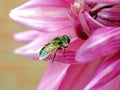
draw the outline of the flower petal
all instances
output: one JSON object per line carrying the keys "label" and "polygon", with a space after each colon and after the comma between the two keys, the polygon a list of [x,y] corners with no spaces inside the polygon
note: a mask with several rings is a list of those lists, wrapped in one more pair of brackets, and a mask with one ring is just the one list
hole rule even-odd
{"label": "flower petal", "polygon": [[105,8],[100,11],[97,15],[102,18],[109,20],[115,20],[119,22],[120,18],[120,8],[116,7],[112,7],[110,8]]}
{"label": "flower petal", "polygon": [[42,80],[37,90],[58,90],[59,85],[64,77],[66,73],[67,68],[71,65],[70,64],[66,64],[60,63],[54,62],[56,63],[51,63],[48,68],[43,78],[42,79]]}
{"label": "flower petal", "polygon": [[[80,39],[74,39],[76,40],[72,40],[70,44],[68,45],[69,51],[67,52],[66,50],[65,54],[63,51],[58,51],[55,58],[55,61],[65,63],[71,64],[78,63],[77,61],[76,63],[75,56],[76,52],[78,48],[82,45],[84,41]],[[48,56],[50,57],[45,58],[49,61],[51,61],[53,57],[54,53],[50,55]],[[63,52],[64,54],[66,56],[63,56]],[[78,44],[75,44],[76,43]]]}
{"label": "flower petal", "polygon": [[116,4],[120,4],[120,0],[84,0],[88,3],[105,3]]}
{"label": "flower petal", "polygon": [[80,23],[82,27],[84,32],[89,36],[90,36],[92,32],[91,32],[89,27],[87,23],[87,21],[85,17],[85,13],[80,13],[79,16]]}
{"label": "flower petal", "polygon": [[97,70],[97,72],[93,79],[89,82],[91,83],[88,83],[88,84],[85,88],[84,90],[90,90],[94,88],[94,89],[97,88],[98,88],[104,85],[113,79],[120,74],[120,65],[119,67],[120,63],[120,53],[118,53],[109,58],[105,60],[105,61],[102,65],[101,64]]}
{"label": "flower petal", "polygon": [[30,31],[26,31],[17,33],[14,34],[14,39],[19,42],[21,42],[25,43],[23,42],[28,43],[32,41],[36,38],[40,36],[41,36],[46,34],[44,32],[40,32],[33,30],[28,30]]}
{"label": "flower petal", "polygon": [[101,62],[101,60],[96,60],[98,61],[87,63],[89,64],[74,64],[70,65],[68,69],[67,70],[66,74],[63,79],[60,85],[58,90],[85,90],[83,89],[92,78],[94,74],[95,70],[97,67]]}
{"label": "flower petal", "polygon": [[100,11],[100,9],[106,9],[102,7],[110,6],[110,4],[108,3],[98,3],[89,11],[95,12],[96,11]]}
{"label": "flower petal", "polygon": [[103,18],[97,17],[96,20],[106,26],[112,27],[110,26],[115,27],[116,27],[120,26],[120,22],[118,21],[112,20],[108,20]]}
{"label": "flower petal", "polygon": [[[27,50],[27,49],[38,49],[40,46],[43,46],[48,43],[49,41],[51,41],[53,38],[58,37],[63,35],[67,35],[70,36],[71,38],[75,38],[76,36],[75,32],[74,32],[74,29],[70,27],[66,29],[58,30],[57,32],[54,32],[51,34],[51,33],[42,33],[43,34],[34,39],[32,42],[31,42],[27,45],[25,47],[23,47],[20,49],[20,52],[22,50],[21,54],[24,50]],[[19,36],[17,36],[17,34],[16,34],[16,37],[19,37]],[[38,32],[41,33],[41,32]],[[19,34],[18,35],[19,35]],[[24,35],[25,36],[25,35]]]}
{"label": "flower petal", "polygon": [[108,27],[104,28],[101,28],[95,31],[91,37],[80,47],[78,51],[76,56],[76,60],[80,62],[80,63],[84,63],[88,62],[92,60],[95,60],[97,58],[102,57],[106,55],[108,55],[120,50],[120,27]]}
{"label": "flower petal", "polygon": [[85,86],[89,81],[93,75],[95,70],[99,64],[100,64],[101,60],[97,60],[99,61],[88,63],[90,64],[65,64],[61,63],[57,64],[56,63],[50,64],[50,66],[47,71],[47,72],[43,78],[43,79],[40,84],[38,90],[44,90],[42,89],[46,90],[50,89],[51,90],[83,90],[83,89]]}
{"label": "flower petal", "polygon": [[50,37],[48,35],[49,39],[47,37],[41,36],[39,37],[38,37],[34,40],[28,44],[19,48],[14,51],[15,54],[23,55],[28,57],[34,60],[35,60],[37,59],[38,61],[38,57],[39,49],[43,48],[40,46],[43,46],[48,42],[50,41]]}
{"label": "flower petal", "polygon": [[[38,39],[31,43],[23,47],[16,49],[15,52],[17,54],[23,55],[34,60],[38,60],[39,58],[39,52],[41,49],[45,44],[45,42],[49,42],[48,39],[45,40],[45,37],[44,40],[46,41],[43,41],[42,40],[40,44],[40,42]],[[65,53],[61,50],[62,51],[57,51],[55,59],[55,61],[65,63],[70,63],[68,64],[73,63],[79,63],[75,61],[77,60],[75,60],[76,49],[78,49],[78,47],[83,43],[82,39],[80,42],[80,39],[77,39],[73,41],[69,44],[68,48],[69,46],[69,51],[66,51]],[[51,53],[45,60],[51,62],[52,62],[52,61],[54,54],[55,53]],[[76,45],[73,43],[78,43]],[[66,56],[63,56],[63,52],[64,54]]]}
{"label": "flower petal", "polygon": [[51,31],[49,32],[55,31],[59,29],[60,29],[71,26],[71,22],[70,24],[68,16],[69,11],[68,7],[70,6],[63,0],[56,0],[58,1],[54,0],[31,0],[21,6],[17,8],[12,10],[10,13],[10,17],[14,20],[24,25],[36,30],[45,31]]}
{"label": "flower petal", "polygon": [[89,36],[98,28],[102,27],[106,27],[105,26],[94,19],[94,17],[92,17],[86,10],[85,12],[79,13],[79,20],[84,32]]}
{"label": "flower petal", "polygon": [[105,85],[98,90],[119,90],[120,88],[120,75],[114,78],[114,79],[110,81]]}
{"label": "flower petal", "polygon": [[64,0],[67,2],[71,5],[72,4],[73,4],[75,0]]}
{"label": "flower petal", "polygon": [[[39,51],[49,42],[54,38],[59,36],[66,35],[70,36],[72,40],[68,47],[69,47],[69,51],[64,53],[65,54],[65,58],[63,55],[63,51],[62,50],[57,52],[55,59],[55,61],[66,63],[76,63],[75,56],[76,51],[81,45],[84,41],[80,39],[76,39],[75,37],[75,33],[73,29],[72,28],[70,33],[69,30],[61,30],[60,32],[60,30],[57,32],[55,32],[51,34],[52,33],[43,34],[43,35],[38,37],[33,41],[31,42],[27,45],[17,49],[16,51],[15,49],[15,53],[18,54],[23,55],[36,60],[37,59],[38,61],[39,57]],[[51,61],[52,61],[54,53],[51,53],[46,59],[46,60]],[[73,44],[76,43],[78,44]]]}
{"label": "flower petal", "polygon": [[[92,17],[87,13],[89,12],[84,12],[85,17],[86,21],[86,23],[87,23],[89,28],[90,34],[91,36],[91,32],[92,33],[97,29],[101,27],[106,27],[104,25],[98,22]],[[82,24],[82,21],[81,22]]]}

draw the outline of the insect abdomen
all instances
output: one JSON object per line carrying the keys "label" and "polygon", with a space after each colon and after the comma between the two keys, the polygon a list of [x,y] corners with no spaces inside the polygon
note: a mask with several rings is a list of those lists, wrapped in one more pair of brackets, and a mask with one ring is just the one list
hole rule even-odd
{"label": "insect abdomen", "polygon": [[54,43],[50,43],[48,44],[43,48],[41,50],[39,54],[39,58],[42,59],[44,59],[50,55],[48,54],[50,54],[58,48],[58,46],[53,44]]}

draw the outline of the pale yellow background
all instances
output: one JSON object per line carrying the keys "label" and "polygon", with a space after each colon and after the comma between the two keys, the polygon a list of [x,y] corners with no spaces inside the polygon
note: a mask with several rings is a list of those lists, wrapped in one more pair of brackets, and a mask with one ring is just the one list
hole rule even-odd
{"label": "pale yellow background", "polygon": [[16,23],[11,20],[8,16],[8,14],[12,8],[14,8],[29,0],[0,0],[0,90],[36,90],[37,87],[42,76],[45,71],[46,67],[47,67],[48,63],[44,61],[33,61],[25,57],[18,55],[13,54],[13,50],[18,47],[23,45],[24,44],[19,44],[13,40],[12,35],[16,32],[27,30],[27,28],[23,27],[23,26]]}

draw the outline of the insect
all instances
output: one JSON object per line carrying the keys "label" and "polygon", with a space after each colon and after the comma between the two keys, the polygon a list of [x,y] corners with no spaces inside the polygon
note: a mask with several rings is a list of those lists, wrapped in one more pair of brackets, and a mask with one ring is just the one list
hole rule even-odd
{"label": "insect", "polygon": [[[55,52],[53,57],[52,61],[53,63],[56,56],[57,51],[60,50],[64,50],[65,52],[65,49],[69,47],[66,45],[70,43],[70,39],[69,36],[65,35],[62,36],[58,37],[57,37],[52,40],[41,49],[39,53],[39,59],[44,59],[48,57],[51,53]],[[63,53],[64,53],[64,52],[63,51]]]}

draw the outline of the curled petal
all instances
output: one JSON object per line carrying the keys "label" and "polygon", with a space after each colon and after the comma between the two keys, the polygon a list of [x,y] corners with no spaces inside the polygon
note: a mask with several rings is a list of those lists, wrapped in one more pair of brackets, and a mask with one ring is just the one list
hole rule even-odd
{"label": "curled petal", "polygon": [[115,20],[108,20],[103,18],[97,17],[96,20],[106,26],[112,27],[110,26],[115,27],[116,27],[120,26],[120,22]]}
{"label": "curled petal", "polygon": [[80,63],[84,63],[88,62],[92,60],[95,60],[96,58],[103,57],[103,56],[111,54],[120,50],[120,28],[118,27],[114,28],[116,27],[108,27],[104,28],[101,28],[95,31],[91,37],[87,40],[86,41],[79,49],[76,56],[76,60],[80,62]]}
{"label": "curled petal", "polygon": [[36,38],[40,36],[43,37],[41,36],[46,34],[44,32],[40,32],[33,30],[28,30],[30,31],[26,31],[17,33],[14,34],[14,39],[19,42],[21,42],[25,43],[23,42],[28,43],[32,41]]}
{"label": "curled petal", "polygon": [[105,9],[103,7],[109,6],[111,4],[107,3],[97,3],[90,11],[94,12],[95,11],[99,11],[101,9]]}
{"label": "curled petal", "polygon": [[79,16],[80,23],[85,33],[89,36],[90,36],[92,32],[91,32],[86,19],[85,17],[85,13],[80,13]]}
{"label": "curled petal", "polygon": [[120,0],[84,0],[88,3],[105,3],[116,4],[120,4]]}
{"label": "curled petal", "polygon": [[84,33],[85,31],[87,35],[90,36],[96,29],[101,27],[105,27],[105,26],[97,21],[91,16],[90,15],[88,12],[83,12],[79,14],[79,17],[80,23],[84,31]]}
{"label": "curled petal", "polygon": [[24,25],[36,30],[44,31],[48,31],[50,32],[55,31],[59,29],[63,29],[61,28],[66,27],[71,26],[71,22],[70,24],[68,16],[69,11],[68,7],[70,6],[67,3],[67,2],[59,0],[60,1],[52,0],[31,0],[17,8],[12,10],[10,13],[10,17],[14,20]]}
{"label": "curled petal", "polygon": [[[86,24],[87,22],[87,26],[90,28],[85,30],[89,31],[87,30],[89,30],[91,36],[91,32],[92,34],[96,29],[101,27],[105,27],[105,26],[97,21],[92,17],[87,13],[89,12],[84,12],[83,15],[84,13]],[[84,29],[86,27],[84,24]],[[83,21],[80,22],[83,23]]]}
{"label": "curled petal", "polygon": [[99,17],[109,20],[114,20],[119,21],[120,19],[120,8],[114,7],[110,8],[105,8],[101,10],[98,14]]}
{"label": "curled petal", "polygon": [[88,82],[88,84],[85,88],[84,90],[91,90],[92,87],[92,89],[95,88],[93,89],[98,88],[104,85],[113,79],[120,74],[120,65],[119,67],[120,61],[120,53],[116,53],[118,54],[114,55],[108,59],[106,60],[105,61],[105,62],[98,67],[97,72],[94,77],[90,82],[89,84]]}

